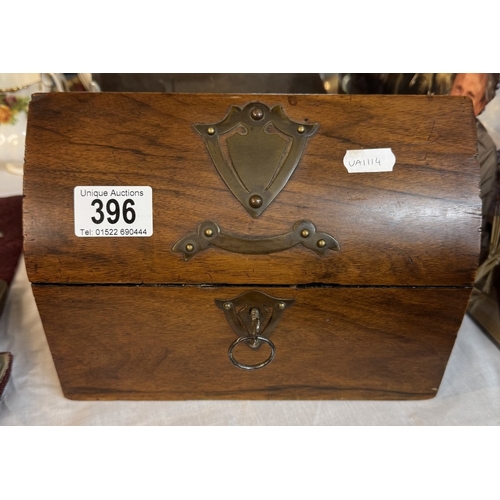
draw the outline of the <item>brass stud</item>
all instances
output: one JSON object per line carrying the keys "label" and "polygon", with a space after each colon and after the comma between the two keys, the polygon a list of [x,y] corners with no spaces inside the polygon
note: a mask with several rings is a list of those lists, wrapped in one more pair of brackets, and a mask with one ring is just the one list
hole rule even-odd
{"label": "brass stud", "polygon": [[318,247],[323,248],[326,246],[326,241],[324,239],[320,239],[319,241],[318,239],[317,245]]}
{"label": "brass stud", "polygon": [[310,234],[309,230],[305,229],[304,228],[301,232],[301,236],[304,238],[307,238]]}
{"label": "brass stud", "polygon": [[251,114],[252,119],[256,120],[260,120],[263,118],[264,114],[261,108],[256,107],[254,108],[253,108],[250,114]]}
{"label": "brass stud", "polygon": [[231,309],[232,305],[232,303],[230,302],[226,302],[223,307],[225,307],[223,308],[227,310]]}
{"label": "brass stud", "polygon": [[213,230],[211,228],[207,228],[204,232],[204,233],[207,237],[211,237],[213,234]]}
{"label": "brass stud", "polygon": [[194,245],[190,243],[188,243],[185,248],[186,248],[186,251],[191,252],[194,250]]}
{"label": "brass stud", "polygon": [[286,304],[284,302],[280,302],[279,304],[278,302],[278,306],[280,309],[284,309],[286,306]]}
{"label": "brass stud", "polygon": [[213,127],[209,127],[207,130],[207,133],[210,135],[214,135],[215,133],[215,129]]}
{"label": "brass stud", "polygon": [[304,126],[303,125],[299,125],[301,126],[298,126],[297,131],[299,134],[303,134],[305,131],[306,130]]}
{"label": "brass stud", "polygon": [[261,196],[257,195],[252,195],[249,200],[249,203],[252,208],[258,208],[262,206],[263,200]]}

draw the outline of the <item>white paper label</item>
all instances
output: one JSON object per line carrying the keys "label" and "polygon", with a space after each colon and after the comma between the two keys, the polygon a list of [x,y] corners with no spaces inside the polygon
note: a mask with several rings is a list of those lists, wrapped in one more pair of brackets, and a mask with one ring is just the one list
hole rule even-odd
{"label": "white paper label", "polygon": [[380,148],[376,149],[347,150],[343,160],[344,165],[349,173],[387,172],[392,171],[396,161],[395,156],[390,148]]}
{"label": "white paper label", "polygon": [[153,233],[152,188],[148,186],[76,186],[74,190],[74,213],[75,235],[79,237],[150,237]]}

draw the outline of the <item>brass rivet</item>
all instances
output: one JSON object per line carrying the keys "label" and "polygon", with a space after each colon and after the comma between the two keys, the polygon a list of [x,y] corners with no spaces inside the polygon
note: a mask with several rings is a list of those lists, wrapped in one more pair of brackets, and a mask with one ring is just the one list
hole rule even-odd
{"label": "brass rivet", "polygon": [[211,228],[207,228],[204,233],[207,237],[211,237],[213,234],[213,230]]}
{"label": "brass rivet", "polygon": [[252,195],[249,200],[249,203],[252,208],[258,208],[262,206],[263,201],[261,196],[257,195]]}
{"label": "brass rivet", "polygon": [[301,125],[297,128],[297,132],[300,134],[303,134],[305,131],[305,127],[302,125]]}
{"label": "brass rivet", "polygon": [[210,135],[214,135],[215,133],[215,129],[213,127],[209,127],[207,130],[207,133]]}
{"label": "brass rivet", "polygon": [[307,238],[308,237],[310,233],[309,230],[305,229],[304,228],[301,232],[301,236],[304,238]]}
{"label": "brass rivet", "polygon": [[224,303],[224,308],[227,310],[231,309],[232,305],[232,303],[231,302],[228,302]]}
{"label": "brass rivet", "polygon": [[278,306],[280,309],[284,309],[286,306],[287,305],[283,302],[280,302],[278,305]]}
{"label": "brass rivet", "polygon": [[252,109],[251,114],[252,119],[256,120],[260,120],[263,118],[264,114],[261,108],[256,107]]}
{"label": "brass rivet", "polygon": [[321,248],[322,248],[326,246],[326,241],[324,239],[320,239],[319,241],[318,239],[317,246]]}
{"label": "brass rivet", "polygon": [[188,252],[192,252],[194,249],[194,245],[189,243],[190,244],[185,245],[187,246],[185,247]]}

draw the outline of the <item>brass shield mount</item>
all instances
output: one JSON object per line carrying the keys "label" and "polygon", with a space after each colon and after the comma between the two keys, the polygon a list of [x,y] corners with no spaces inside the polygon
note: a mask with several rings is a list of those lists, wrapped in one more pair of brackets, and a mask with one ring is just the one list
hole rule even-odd
{"label": "brass shield mount", "polygon": [[203,138],[209,153],[218,172],[230,190],[252,217],[258,218],[284,187],[297,167],[308,138],[315,134],[319,124],[302,124],[291,121],[285,114],[281,106],[269,107],[262,103],[254,102],[247,104],[243,109],[232,105],[228,114],[221,122],[213,124],[197,124],[193,127]]}

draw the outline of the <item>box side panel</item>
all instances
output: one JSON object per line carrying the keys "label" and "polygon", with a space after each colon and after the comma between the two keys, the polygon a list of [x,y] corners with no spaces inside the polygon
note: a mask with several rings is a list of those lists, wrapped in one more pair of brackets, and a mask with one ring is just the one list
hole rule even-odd
{"label": "box side panel", "polygon": [[[479,169],[476,159],[476,134],[472,107],[468,98],[408,96],[258,95],[116,94],[67,94],[42,95],[34,99],[30,108],[26,152],[24,221],[26,264],[32,282],[69,283],[202,283],[271,284],[320,283],[358,285],[432,285],[471,286],[479,250],[480,204],[478,193]],[[253,218],[233,195],[215,167],[203,139],[193,125],[219,123],[234,105],[242,108],[255,99],[271,108],[278,105],[293,122],[318,125],[318,131],[308,139],[301,160],[284,188],[258,218]],[[151,186],[153,194],[153,236],[142,237],[76,237],[74,217],[74,188],[78,186]],[[195,233],[204,220],[214,221],[230,237],[243,238],[247,249],[260,239],[289,233],[297,221],[307,220],[338,241],[341,249],[320,255],[300,244],[276,253],[255,255],[232,253],[212,245],[186,262],[181,254],[172,250],[176,242]],[[343,161],[347,150],[391,148],[397,161],[392,172],[348,173]]]}
{"label": "box side panel", "polygon": [[[469,291],[464,289],[382,288],[315,288],[301,289],[279,288],[263,289],[266,293],[280,299],[295,299],[295,303],[285,310],[278,325],[269,337],[276,346],[276,357],[266,368],[250,371],[238,369],[228,359],[228,347],[237,337],[214,299],[228,300],[246,291],[244,287],[239,288],[76,286],[33,285],[35,296],[64,393],[68,398],[85,400],[146,399],[184,400],[189,399],[371,399],[390,400],[431,398],[436,394],[462,319]],[[267,357],[266,345],[254,352],[243,343],[234,350],[236,358],[246,364],[257,364]]]}

